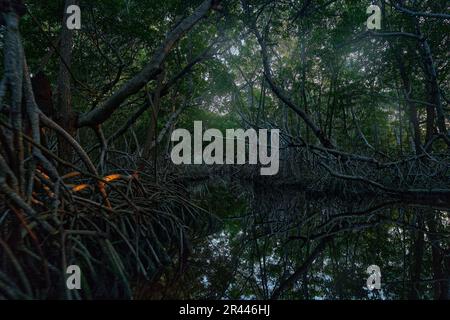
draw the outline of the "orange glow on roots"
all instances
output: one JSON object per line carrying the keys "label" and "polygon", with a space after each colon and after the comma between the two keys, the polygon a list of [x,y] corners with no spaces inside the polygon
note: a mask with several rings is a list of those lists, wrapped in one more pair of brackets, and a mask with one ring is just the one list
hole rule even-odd
{"label": "orange glow on roots", "polygon": [[105,180],[107,182],[109,182],[117,180],[122,178],[122,175],[118,174],[114,174],[106,176],[102,179]]}
{"label": "orange glow on roots", "polygon": [[87,184],[80,184],[82,185],[77,185],[72,188],[72,191],[75,192],[79,192],[87,188],[89,188],[89,185]]}

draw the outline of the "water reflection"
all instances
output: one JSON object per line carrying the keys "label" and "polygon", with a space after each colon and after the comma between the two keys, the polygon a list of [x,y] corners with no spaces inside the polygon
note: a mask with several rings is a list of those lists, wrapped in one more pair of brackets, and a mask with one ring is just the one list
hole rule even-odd
{"label": "water reflection", "polygon": [[[444,207],[439,208],[424,204],[403,203],[397,200],[378,197],[345,198],[287,188],[247,185],[237,182],[207,188],[202,195],[206,207],[216,212],[223,222],[219,230],[206,238],[196,240],[193,244],[193,252],[185,281],[180,286],[179,291],[185,294],[184,298],[229,299],[377,299],[435,298],[437,286],[441,291],[448,290],[449,279],[449,209]],[[371,265],[379,265],[382,275],[381,290],[369,291],[366,286],[368,275],[365,270]]]}

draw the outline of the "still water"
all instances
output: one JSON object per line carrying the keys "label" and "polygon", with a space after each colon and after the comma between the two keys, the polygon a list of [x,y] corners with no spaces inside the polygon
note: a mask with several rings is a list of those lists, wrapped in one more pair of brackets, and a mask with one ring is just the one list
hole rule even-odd
{"label": "still water", "polygon": [[[442,254],[441,279],[437,279],[433,265],[433,248],[445,252],[449,246],[449,208],[421,204],[403,203],[397,200],[375,196],[333,196],[322,193],[308,192],[291,187],[259,186],[238,181],[221,183],[216,180],[211,183],[194,185],[192,189],[200,200],[201,205],[217,217],[212,224],[213,228],[209,235],[192,240],[192,252],[183,278],[172,292],[168,291],[163,298],[174,296],[182,298],[228,299],[404,299],[415,295],[421,298],[433,298],[433,284],[438,280],[444,285],[449,283],[449,270],[444,266],[449,257]],[[370,291],[367,286],[367,268],[372,265],[379,266],[381,274],[381,289]],[[415,276],[416,268],[420,268],[419,277]]]}

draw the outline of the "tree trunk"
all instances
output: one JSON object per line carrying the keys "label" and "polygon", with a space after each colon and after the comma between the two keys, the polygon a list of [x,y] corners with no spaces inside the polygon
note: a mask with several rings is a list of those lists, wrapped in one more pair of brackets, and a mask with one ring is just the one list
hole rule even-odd
{"label": "tree trunk", "polygon": [[436,236],[438,229],[438,224],[439,218],[435,212],[433,212],[427,221],[427,225],[429,230],[429,237],[431,245],[432,253],[432,268],[434,283],[433,281],[434,295],[434,299],[437,300],[439,299],[442,300],[448,299],[448,280],[445,276],[443,265],[445,260],[444,255],[439,243],[439,236]]}
{"label": "tree trunk", "polygon": [[[57,98],[58,121],[62,128],[68,132],[72,136],[74,136],[76,132],[76,121],[72,107],[71,76],[70,71],[72,55],[73,39],[73,30],[68,30],[66,22],[69,15],[65,12],[70,5],[76,5],[79,0],[66,0],[60,40],[60,61],[58,77]],[[61,158],[67,161],[71,162],[73,157],[73,149],[66,139],[59,138],[58,143],[58,151]]]}
{"label": "tree trunk", "polygon": [[[424,252],[424,233],[419,230],[415,230],[411,233],[414,240],[412,247],[412,252],[413,258],[411,270],[410,275],[410,286],[409,290],[408,299],[415,300],[420,299],[420,282],[422,270],[422,264]],[[424,227],[423,216],[422,218],[421,212],[417,212],[417,229],[423,229]]]}
{"label": "tree trunk", "polygon": [[415,146],[416,153],[422,153],[422,146],[420,128],[418,116],[417,108],[415,104],[411,99],[411,95],[412,89],[406,68],[401,57],[398,56],[398,52],[394,49],[395,54],[403,86],[403,91],[406,102],[408,109],[409,121],[412,127],[413,131],[413,138]]}

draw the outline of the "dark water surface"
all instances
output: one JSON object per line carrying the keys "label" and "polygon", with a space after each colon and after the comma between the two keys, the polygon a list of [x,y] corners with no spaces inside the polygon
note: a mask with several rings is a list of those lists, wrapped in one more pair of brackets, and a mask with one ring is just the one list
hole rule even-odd
{"label": "dark water surface", "polygon": [[[192,241],[192,253],[184,279],[173,294],[186,298],[231,299],[267,299],[272,298],[295,299],[405,299],[409,297],[433,298],[433,284],[437,281],[444,285],[449,283],[449,270],[445,268],[445,254],[441,254],[443,270],[439,280],[433,267],[433,251],[445,252],[449,246],[449,208],[428,204],[403,203],[398,200],[374,196],[354,196],[338,197],[320,193],[308,192],[289,187],[258,186],[233,182],[215,182],[196,185],[192,187],[204,207],[222,220],[215,227],[215,232],[207,237]],[[367,287],[367,268],[372,265],[379,266],[381,273],[381,289],[369,291]]]}

